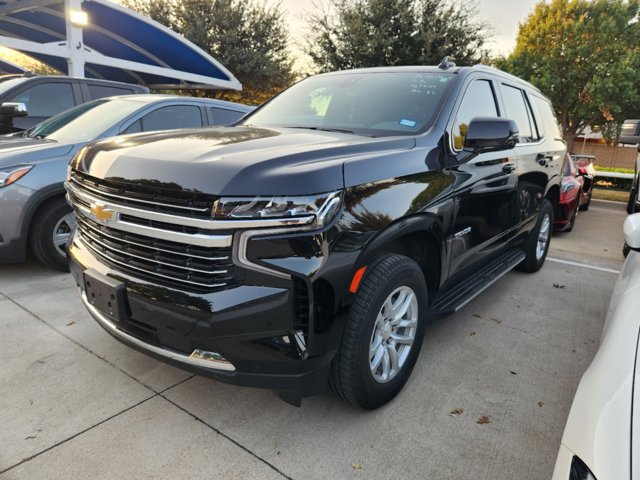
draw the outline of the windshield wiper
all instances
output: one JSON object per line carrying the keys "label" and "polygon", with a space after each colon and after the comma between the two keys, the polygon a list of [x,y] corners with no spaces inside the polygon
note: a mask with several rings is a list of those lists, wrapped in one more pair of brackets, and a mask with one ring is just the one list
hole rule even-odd
{"label": "windshield wiper", "polygon": [[353,130],[337,128],[327,127],[303,126],[287,126],[283,128],[287,128],[306,129],[317,131],[324,131],[329,132],[344,133],[356,135],[361,136],[372,137],[372,135],[365,134],[360,132],[357,132]]}

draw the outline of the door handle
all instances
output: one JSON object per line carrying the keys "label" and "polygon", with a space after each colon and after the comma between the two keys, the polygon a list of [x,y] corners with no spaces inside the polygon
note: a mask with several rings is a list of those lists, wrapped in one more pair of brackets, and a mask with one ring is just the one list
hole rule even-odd
{"label": "door handle", "polygon": [[508,164],[504,164],[502,168],[503,173],[508,174],[513,173],[516,169],[516,164],[512,163],[506,163]]}
{"label": "door handle", "polygon": [[536,157],[536,161],[537,161],[539,165],[544,166],[546,167],[551,159],[553,158],[549,157],[551,156],[547,156],[540,154]]}

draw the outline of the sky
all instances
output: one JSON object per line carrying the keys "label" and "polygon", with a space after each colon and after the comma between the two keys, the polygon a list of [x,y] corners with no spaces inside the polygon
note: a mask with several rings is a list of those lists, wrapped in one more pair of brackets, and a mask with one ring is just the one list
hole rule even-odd
{"label": "sky", "polygon": [[[493,29],[493,37],[488,46],[493,54],[507,54],[514,48],[518,29],[518,24],[523,21],[532,10],[537,0],[477,0],[478,14],[479,19],[486,22]],[[280,3],[290,25],[292,53],[298,57],[297,66],[304,66],[308,61],[297,46],[302,44],[305,35],[306,27],[304,16],[314,12],[314,0],[268,0],[267,5]]]}

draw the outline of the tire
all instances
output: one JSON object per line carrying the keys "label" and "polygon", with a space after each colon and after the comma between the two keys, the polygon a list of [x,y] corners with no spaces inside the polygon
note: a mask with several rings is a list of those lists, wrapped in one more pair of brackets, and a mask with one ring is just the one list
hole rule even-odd
{"label": "tire", "polygon": [[[333,362],[329,380],[329,389],[339,398],[352,405],[369,410],[376,409],[393,399],[401,390],[412,372],[422,344],[428,306],[428,296],[426,283],[420,267],[410,258],[394,254],[386,254],[370,264],[359,287],[349,313],[339,348]],[[393,305],[407,306],[401,318],[387,318]],[[407,341],[396,343],[398,337]],[[392,349],[396,355],[390,354]],[[394,370],[393,363],[398,366]]]}
{"label": "tire", "polygon": [[629,199],[627,202],[627,212],[630,216],[634,211],[636,208],[636,197],[637,189],[638,188],[634,187],[629,194]]}
{"label": "tire", "polygon": [[30,236],[29,240],[31,249],[35,257],[44,265],[57,270],[64,271],[69,271],[66,254],[66,243],[75,224],[71,208],[67,204],[64,198],[57,198],[52,200],[38,212],[31,222]]}
{"label": "tire", "polygon": [[569,223],[565,229],[563,231],[567,233],[571,232],[573,230],[579,208],[580,199],[580,195],[578,195],[572,216]]}
{"label": "tire", "polygon": [[[548,252],[551,234],[551,227],[553,224],[553,209],[551,203],[545,198],[541,204],[535,226],[529,234],[529,236],[524,245],[525,259],[515,268],[521,271],[532,273],[538,271],[544,263]],[[541,241],[546,234],[546,240],[542,246]],[[539,243],[542,248],[539,249]]]}
{"label": "tire", "polygon": [[589,193],[587,202],[579,207],[579,210],[582,211],[588,211],[589,209],[592,198],[592,191],[589,192]]}

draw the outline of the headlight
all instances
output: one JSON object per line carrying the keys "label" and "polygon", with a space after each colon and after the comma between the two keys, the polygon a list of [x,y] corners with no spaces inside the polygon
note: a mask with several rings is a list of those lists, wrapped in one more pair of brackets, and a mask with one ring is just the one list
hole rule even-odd
{"label": "headlight", "polygon": [[15,182],[21,178],[29,172],[33,167],[34,165],[22,164],[20,165],[14,165],[6,167],[0,167],[0,188],[7,186]]}
{"label": "headlight", "polygon": [[318,224],[322,225],[330,221],[335,215],[339,209],[342,195],[338,192],[307,196],[276,196],[247,198],[243,197],[222,197],[214,204],[213,217],[217,220],[231,220],[286,219],[301,217],[315,216]]}
{"label": "headlight", "polygon": [[573,183],[568,183],[570,184],[566,184],[562,185],[562,190],[561,188],[562,193],[568,192],[569,191],[576,187],[577,186]]}

